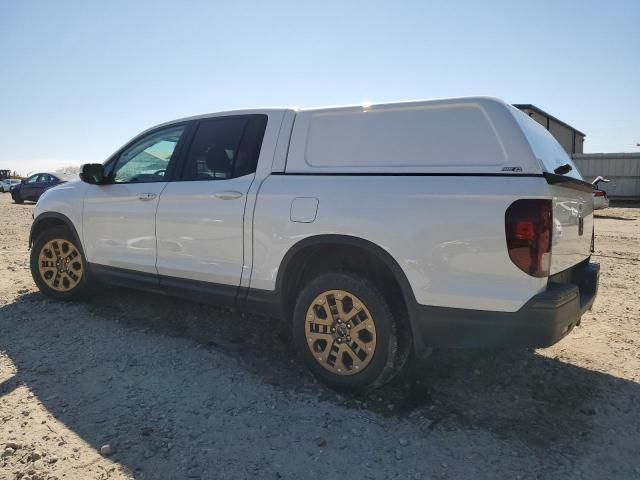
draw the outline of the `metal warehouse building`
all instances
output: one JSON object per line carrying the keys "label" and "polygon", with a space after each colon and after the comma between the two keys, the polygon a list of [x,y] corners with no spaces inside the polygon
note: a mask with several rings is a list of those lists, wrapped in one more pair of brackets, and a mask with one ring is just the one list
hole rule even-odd
{"label": "metal warehouse building", "polygon": [[640,153],[595,153],[593,154],[579,154],[573,155],[574,162],[584,178],[590,182],[595,178],[600,175],[610,180],[609,184],[601,183],[599,187],[607,192],[608,196],[615,199],[640,199]]}

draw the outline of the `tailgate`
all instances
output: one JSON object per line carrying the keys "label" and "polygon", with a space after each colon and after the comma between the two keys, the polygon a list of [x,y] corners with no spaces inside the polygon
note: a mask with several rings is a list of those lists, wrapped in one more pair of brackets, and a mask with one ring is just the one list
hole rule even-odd
{"label": "tailgate", "polygon": [[570,182],[549,184],[550,192],[553,198],[553,217],[552,250],[550,273],[553,275],[577,264],[589,257],[591,253],[591,244],[593,228],[593,204],[591,191],[588,187]]}
{"label": "tailgate", "polygon": [[534,155],[538,161],[549,186],[550,194],[553,200],[553,218],[552,251],[550,271],[551,275],[560,272],[577,264],[590,256],[593,227],[593,186],[583,180],[575,165],[564,149],[546,129],[523,113],[515,109],[511,109],[528,142]]}

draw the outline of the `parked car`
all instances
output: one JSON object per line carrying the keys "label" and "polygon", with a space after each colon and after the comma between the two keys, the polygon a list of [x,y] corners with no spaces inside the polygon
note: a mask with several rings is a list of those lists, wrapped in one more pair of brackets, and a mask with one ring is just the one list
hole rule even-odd
{"label": "parked car", "polygon": [[608,208],[609,206],[609,199],[607,195],[606,191],[602,190],[598,188],[600,183],[609,183],[610,180],[605,178],[599,175],[592,183],[594,187],[593,196],[593,205],[594,210]]}
{"label": "parked car", "polygon": [[0,181],[0,193],[6,193],[11,191],[15,185],[19,184],[21,180],[15,179],[5,179]]}
{"label": "parked car", "polygon": [[44,192],[50,188],[64,182],[61,179],[55,175],[48,173],[37,173],[30,176],[11,188],[12,199],[17,203],[22,203],[25,201],[37,201]]}
{"label": "parked car", "polygon": [[546,347],[559,341],[575,327],[596,296],[599,266],[589,261],[593,227],[592,185],[584,181],[563,149],[544,128],[505,102],[484,97],[306,110],[272,109],[218,113],[168,122],[138,135],[104,163],[83,165],[79,180],[44,193],[36,207],[30,238],[32,275],[41,292],[55,299],[70,300],[87,293],[95,279],[281,317],[303,362],[319,377],[336,388],[363,389],[381,385],[401,370],[410,354],[426,355],[432,347]]}

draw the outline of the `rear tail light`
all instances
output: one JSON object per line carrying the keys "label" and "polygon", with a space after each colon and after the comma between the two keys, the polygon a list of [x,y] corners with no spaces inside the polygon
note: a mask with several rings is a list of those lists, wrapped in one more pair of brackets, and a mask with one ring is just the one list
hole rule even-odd
{"label": "rear tail light", "polygon": [[597,197],[603,197],[605,196],[605,192],[603,191],[598,190],[594,191],[594,196]]}
{"label": "rear tail light", "polygon": [[524,199],[516,201],[509,206],[505,214],[505,226],[507,246],[510,258],[515,265],[526,273],[535,277],[548,277],[551,260],[552,224],[552,205],[551,200],[533,199]]}

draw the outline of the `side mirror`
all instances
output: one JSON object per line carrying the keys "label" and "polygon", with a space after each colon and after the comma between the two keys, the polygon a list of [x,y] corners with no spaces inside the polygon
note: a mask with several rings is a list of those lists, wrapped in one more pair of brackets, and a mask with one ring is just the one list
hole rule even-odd
{"label": "side mirror", "polygon": [[98,185],[103,183],[105,179],[104,168],[102,164],[85,164],[81,167],[79,176],[81,180],[85,182],[90,184],[94,184]]}

